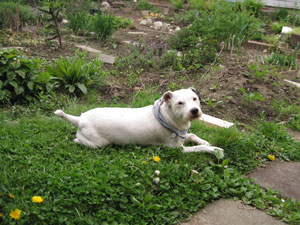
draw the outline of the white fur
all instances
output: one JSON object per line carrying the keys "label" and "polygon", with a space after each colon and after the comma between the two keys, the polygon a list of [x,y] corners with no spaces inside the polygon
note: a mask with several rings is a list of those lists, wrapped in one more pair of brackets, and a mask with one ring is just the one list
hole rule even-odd
{"label": "white fur", "polygon": [[[191,147],[185,147],[182,139],[177,136],[175,138],[172,132],[161,125],[155,117],[152,111],[153,105],[140,108],[119,108],[115,107],[109,108],[96,108],[83,113],[79,116],[68,115],[61,110],[54,111],[56,115],[65,119],[74,125],[78,126],[76,137],[74,141],[85,145],[92,148],[102,147],[111,144],[123,145],[127,144],[150,145],[164,145],[172,147],[184,147],[183,152],[206,152],[213,153],[215,149],[223,150],[212,146],[206,141],[201,139],[194,134],[189,133],[185,134],[186,140],[199,144]],[[200,106],[200,101],[193,88],[179,90],[172,92],[166,92],[162,97],[161,111],[168,124],[179,130],[189,129],[192,119],[196,119],[202,116],[202,112]],[[197,114],[194,113],[196,109]]]}

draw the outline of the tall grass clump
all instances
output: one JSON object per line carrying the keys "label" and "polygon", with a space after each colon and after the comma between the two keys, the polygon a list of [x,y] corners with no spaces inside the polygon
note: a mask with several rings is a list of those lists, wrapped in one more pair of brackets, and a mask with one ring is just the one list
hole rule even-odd
{"label": "tall grass clump", "polygon": [[36,19],[34,15],[30,10],[30,7],[22,4],[21,3],[11,2],[0,2],[0,29],[9,28],[14,30],[17,31],[21,28],[27,23],[33,22]]}
{"label": "tall grass clump", "polygon": [[200,37],[205,37],[210,40],[215,40],[219,42],[219,43],[224,42],[227,44],[234,39],[236,45],[248,40],[258,32],[261,24],[255,17],[250,15],[245,11],[237,11],[234,6],[224,1],[219,1],[215,8],[213,12],[201,11],[200,14],[189,29],[191,29]]}
{"label": "tall grass clump", "polygon": [[72,31],[79,35],[83,35],[87,32],[92,21],[92,16],[86,12],[79,12],[75,14],[70,14],[68,17],[69,22],[68,25],[71,30],[72,28]]}

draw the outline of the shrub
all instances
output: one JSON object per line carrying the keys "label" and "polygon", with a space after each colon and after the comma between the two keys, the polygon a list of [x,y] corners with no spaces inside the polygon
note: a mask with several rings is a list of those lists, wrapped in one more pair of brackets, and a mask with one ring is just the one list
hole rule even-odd
{"label": "shrub", "polygon": [[19,3],[11,2],[0,2],[0,29],[9,28],[10,28],[17,31],[20,27],[21,28],[27,23],[35,21],[35,17],[33,13],[30,10],[29,6],[24,5]]}
{"label": "shrub", "polygon": [[39,61],[34,59],[30,59],[25,56],[20,55],[19,51],[13,50],[8,51],[0,51],[0,102],[6,103],[23,102],[29,102],[34,100],[38,98],[37,96],[42,92],[46,93],[51,91],[52,87],[50,84],[50,79],[47,73],[41,73]]}
{"label": "shrub", "polygon": [[183,7],[183,1],[181,0],[171,0],[172,5],[174,6],[176,11],[178,12],[180,8],[181,10]]}
{"label": "shrub", "polygon": [[278,20],[286,19],[288,16],[288,10],[286,9],[281,8],[272,14],[272,18]]}

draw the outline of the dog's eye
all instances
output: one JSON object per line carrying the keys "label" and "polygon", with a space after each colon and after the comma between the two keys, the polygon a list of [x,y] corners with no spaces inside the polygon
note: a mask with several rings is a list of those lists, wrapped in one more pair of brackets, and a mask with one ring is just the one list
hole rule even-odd
{"label": "dog's eye", "polygon": [[179,105],[183,105],[184,103],[181,101],[178,102]]}
{"label": "dog's eye", "polygon": [[198,99],[195,97],[194,96],[193,101],[196,101]]}

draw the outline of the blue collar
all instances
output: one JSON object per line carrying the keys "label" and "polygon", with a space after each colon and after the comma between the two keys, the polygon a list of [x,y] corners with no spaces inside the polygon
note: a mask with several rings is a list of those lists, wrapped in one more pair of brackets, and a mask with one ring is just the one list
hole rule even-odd
{"label": "blue collar", "polygon": [[173,132],[174,135],[180,137],[183,141],[187,138],[185,138],[185,134],[187,134],[188,130],[189,129],[183,130],[179,130],[173,127],[167,123],[161,111],[160,107],[161,103],[161,99],[160,99],[156,101],[155,102],[153,106],[153,113],[156,118],[162,126],[163,126],[172,132]]}

